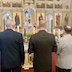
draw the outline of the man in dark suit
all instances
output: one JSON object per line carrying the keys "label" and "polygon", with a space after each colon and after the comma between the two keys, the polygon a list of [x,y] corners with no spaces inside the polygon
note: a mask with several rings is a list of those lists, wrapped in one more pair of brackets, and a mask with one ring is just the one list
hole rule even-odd
{"label": "man in dark suit", "polygon": [[7,28],[6,30],[1,33],[0,34],[0,43],[1,57],[1,61],[2,65],[1,63],[2,67],[1,65],[2,69],[2,72],[12,72],[10,71],[15,72],[21,72],[21,63],[24,63],[24,52],[23,39],[22,34],[14,31],[15,27],[15,22],[11,19],[9,19],[6,24]]}
{"label": "man in dark suit", "polygon": [[46,27],[45,21],[43,20],[42,19],[39,25],[39,27],[40,31],[37,33],[31,36],[29,43],[29,51],[28,49],[29,54],[34,53],[34,58],[33,62],[34,72],[51,72],[52,64],[52,52],[56,52],[57,51],[57,47],[55,39],[55,36],[52,34],[50,34],[45,31]]}

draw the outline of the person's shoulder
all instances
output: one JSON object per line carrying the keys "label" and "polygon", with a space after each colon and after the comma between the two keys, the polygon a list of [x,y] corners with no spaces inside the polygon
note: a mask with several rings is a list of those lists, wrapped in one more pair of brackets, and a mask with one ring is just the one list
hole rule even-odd
{"label": "person's shoulder", "polygon": [[31,37],[35,37],[39,34],[38,33],[34,33],[36,34],[31,35]]}
{"label": "person's shoulder", "polygon": [[32,37],[37,35],[37,33],[36,33],[32,35]]}
{"label": "person's shoulder", "polygon": [[0,32],[1,35],[3,32]]}
{"label": "person's shoulder", "polygon": [[0,32],[0,36],[1,36],[3,32]]}
{"label": "person's shoulder", "polygon": [[20,32],[18,32],[14,31],[15,34],[22,35]]}
{"label": "person's shoulder", "polygon": [[4,31],[2,32],[0,32],[0,36],[1,35],[6,32]]}
{"label": "person's shoulder", "polygon": [[55,35],[50,33],[48,33],[53,36]]}
{"label": "person's shoulder", "polygon": [[65,37],[61,37],[59,40],[59,42],[63,42],[65,39]]}
{"label": "person's shoulder", "polygon": [[51,33],[48,33],[49,36],[54,37],[55,37],[55,35]]}
{"label": "person's shoulder", "polygon": [[2,32],[0,32],[0,38],[4,37],[4,31]]}

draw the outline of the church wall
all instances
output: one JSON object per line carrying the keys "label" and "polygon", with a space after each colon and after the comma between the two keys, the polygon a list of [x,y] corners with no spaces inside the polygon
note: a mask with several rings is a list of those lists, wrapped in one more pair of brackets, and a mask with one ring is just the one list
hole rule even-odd
{"label": "church wall", "polygon": [[72,12],[70,12],[70,24],[72,27]]}
{"label": "church wall", "polygon": [[0,11],[0,30],[2,30],[2,11]]}
{"label": "church wall", "polygon": [[[33,8],[34,10],[34,14],[35,12],[34,17],[34,23],[35,21],[34,25],[38,26],[39,25],[38,18],[39,14],[42,13],[43,13],[44,17],[45,21],[46,19],[46,15],[48,14],[52,14],[53,16],[53,29],[56,25],[56,14],[60,13],[59,14],[61,15],[60,20],[60,24],[63,28],[64,24],[64,21],[65,15],[67,12],[69,20],[68,24],[71,25],[72,25],[71,22],[72,24],[72,19],[71,21],[72,17],[72,9],[71,11],[72,7],[72,3],[71,5],[72,1],[72,0],[62,0],[58,1],[56,0],[50,1],[44,0],[46,1],[39,1],[35,0],[34,4],[24,4],[24,0],[0,0],[1,4],[0,11],[0,16],[1,14],[0,19],[0,31],[4,30],[3,16],[3,12],[8,11],[11,13],[12,18],[14,18],[13,15],[14,17],[14,12],[17,13],[15,12],[19,13],[21,19],[21,23],[20,27],[23,28],[24,26],[24,18],[25,20],[24,15],[24,10],[27,8]],[[37,3],[44,3],[45,4],[45,8],[37,8]],[[13,2],[14,3],[21,3],[21,6],[23,7],[12,7]],[[63,8],[56,8],[58,9],[54,8],[55,6],[55,2],[57,4],[62,4],[63,6]],[[3,3],[5,3],[8,2],[10,3],[10,7],[3,7]],[[53,8],[47,8],[47,4],[50,3],[48,4],[53,4],[53,7]],[[69,5],[67,9],[66,10],[66,5]]]}

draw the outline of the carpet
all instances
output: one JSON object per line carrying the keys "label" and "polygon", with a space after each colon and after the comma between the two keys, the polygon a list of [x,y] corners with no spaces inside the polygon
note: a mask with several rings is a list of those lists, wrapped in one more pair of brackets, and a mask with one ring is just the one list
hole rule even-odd
{"label": "carpet", "polygon": [[[56,66],[55,68],[56,60],[56,54],[54,53],[52,53],[52,72],[56,72]],[[34,72],[33,68],[31,68],[28,70],[21,69],[21,72]],[[1,66],[0,65],[0,70],[1,70]],[[1,72],[1,71],[0,71],[0,72]]]}
{"label": "carpet", "polygon": [[[53,51],[52,56],[52,72],[56,72],[56,65],[55,67],[56,61],[56,55]],[[22,72],[34,72],[33,68],[32,68],[28,70],[26,70],[22,69]]]}
{"label": "carpet", "polygon": [[34,72],[33,68],[32,68],[28,70],[26,70],[22,69],[21,72]]}

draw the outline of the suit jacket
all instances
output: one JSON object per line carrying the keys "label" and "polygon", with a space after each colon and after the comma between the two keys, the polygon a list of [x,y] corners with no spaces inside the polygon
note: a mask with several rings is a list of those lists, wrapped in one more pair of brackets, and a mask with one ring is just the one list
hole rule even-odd
{"label": "suit jacket", "polygon": [[0,33],[0,46],[1,54],[2,68],[4,69],[13,68],[18,66],[21,65],[21,62],[24,62],[24,50],[23,41],[22,34],[14,31],[12,29],[8,29],[4,31],[5,32]]}
{"label": "suit jacket", "polygon": [[52,62],[52,51],[56,52],[57,49],[54,35],[52,34],[47,33],[45,30],[42,30],[37,33],[31,36],[29,43],[29,48],[28,52],[30,53],[34,53],[34,62],[33,60],[34,66],[34,70],[36,70],[37,71],[38,69],[39,72],[43,72],[46,71],[51,70]]}
{"label": "suit jacket", "polygon": [[61,68],[66,69],[71,69],[72,67],[72,36],[69,34],[65,36],[60,39],[59,40],[57,52],[57,58],[56,65]]}

